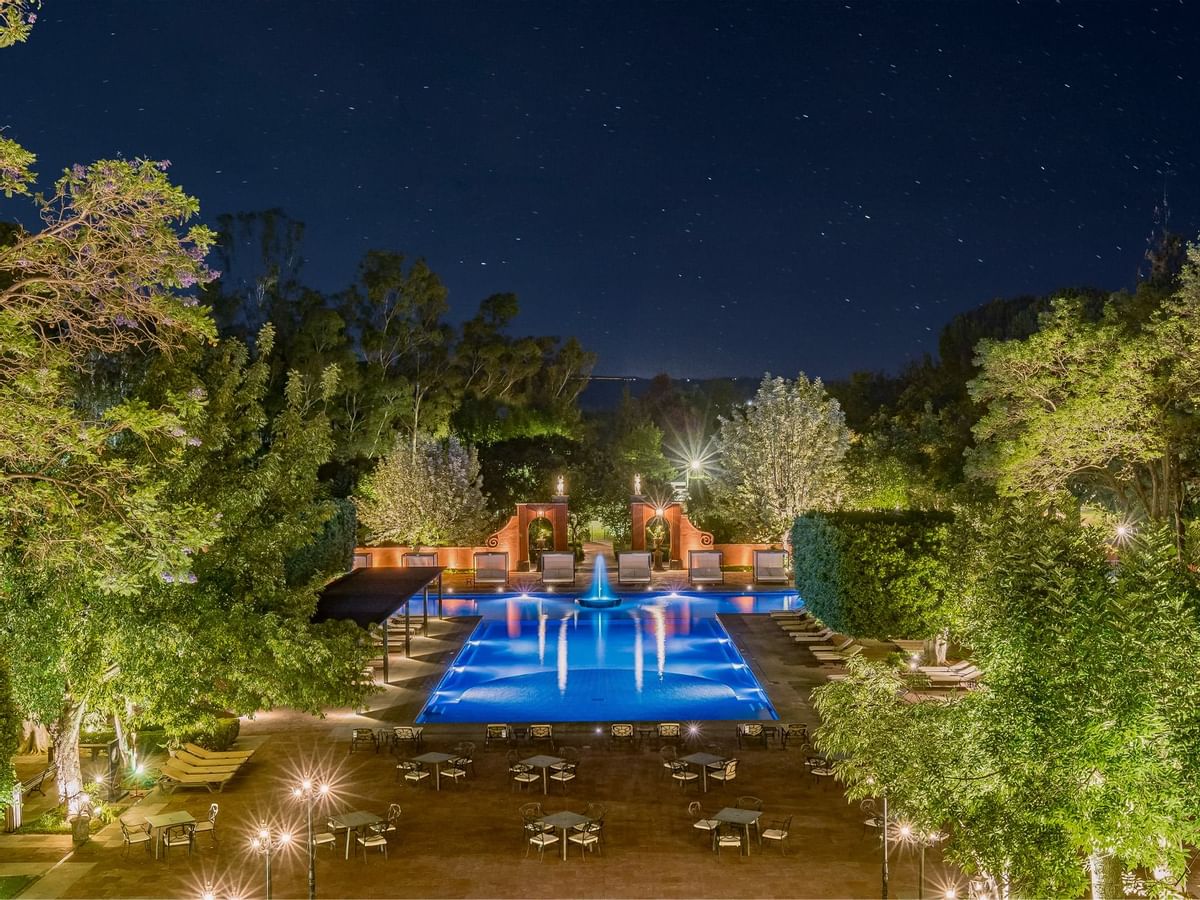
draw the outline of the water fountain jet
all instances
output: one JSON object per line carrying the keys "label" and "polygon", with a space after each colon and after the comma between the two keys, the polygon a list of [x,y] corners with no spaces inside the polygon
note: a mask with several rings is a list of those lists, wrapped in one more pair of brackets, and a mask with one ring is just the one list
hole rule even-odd
{"label": "water fountain jet", "polygon": [[620,598],[612,593],[608,583],[605,559],[601,554],[595,557],[592,582],[587,593],[579,597],[576,602],[582,607],[600,609],[612,608],[620,605]]}

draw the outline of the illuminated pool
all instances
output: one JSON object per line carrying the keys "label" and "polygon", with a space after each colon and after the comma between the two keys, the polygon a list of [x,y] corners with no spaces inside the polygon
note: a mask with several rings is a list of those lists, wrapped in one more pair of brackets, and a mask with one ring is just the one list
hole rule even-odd
{"label": "illuminated pool", "polygon": [[497,595],[446,599],[446,615],[479,615],[483,618],[426,702],[417,722],[498,722],[509,721],[594,722],[641,720],[770,720],[778,718],[765,693],[717,618],[716,613],[759,613],[801,605],[795,593],[705,594],[646,594],[623,597],[618,608],[602,610],[580,608],[571,597],[559,595]]}

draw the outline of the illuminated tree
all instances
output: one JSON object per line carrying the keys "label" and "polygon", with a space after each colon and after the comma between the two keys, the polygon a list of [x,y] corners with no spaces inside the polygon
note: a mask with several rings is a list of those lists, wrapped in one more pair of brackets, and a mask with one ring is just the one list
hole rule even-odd
{"label": "illuminated tree", "polygon": [[1016,896],[1079,896],[1090,878],[1093,897],[1120,897],[1122,869],[1158,869],[1170,882],[1185,870],[1183,847],[1200,837],[1193,799],[1200,784],[1200,637],[1196,586],[1178,570],[1167,529],[1148,531],[1113,571],[1100,536],[1038,513],[1010,512],[978,525],[979,543],[962,560],[964,590],[957,609],[957,633],[983,672],[982,687],[947,702],[905,702],[911,678],[882,664],[851,661],[849,679],[819,688],[813,696],[824,721],[816,740],[826,751],[847,755],[836,767],[853,798],[887,793],[894,811],[923,830],[949,830],[948,855],[970,872],[986,874],[998,889]]}
{"label": "illuminated tree", "polygon": [[819,378],[811,381],[801,373],[794,382],[765,375],[753,400],[721,420],[717,444],[721,466],[713,490],[714,505],[730,518],[736,519],[753,539],[781,540],[797,515],[806,511],[831,507],[840,499],[845,482],[843,461],[851,440],[839,403],[827,394]]}
{"label": "illuminated tree", "polygon": [[355,501],[359,518],[374,541],[394,541],[411,546],[464,544],[473,545],[487,535],[487,516],[485,502],[480,486],[479,465],[474,451],[465,449],[454,437],[443,442],[423,437],[418,442],[415,460],[408,442],[399,443],[361,483]]}

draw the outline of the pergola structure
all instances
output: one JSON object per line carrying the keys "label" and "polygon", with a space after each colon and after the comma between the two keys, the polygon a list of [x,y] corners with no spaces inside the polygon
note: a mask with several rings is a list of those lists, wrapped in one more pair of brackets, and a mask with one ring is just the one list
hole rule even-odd
{"label": "pergola structure", "polygon": [[410,651],[410,600],[420,591],[423,595],[422,615],[424,626],[428,625],[428,605],[431,586],[436,583],[438,617],[442,617],[443,577],[444,566],[427,567],[374,567],[357,569],[329,584],[321,591],[312,621],[316,623],[332,620],[351,620],[366,630],[375,623],[383,626],[383,678],[386,683],[389,678],[389,621],[403,610],[405,623],[404,653],[407,658]]}

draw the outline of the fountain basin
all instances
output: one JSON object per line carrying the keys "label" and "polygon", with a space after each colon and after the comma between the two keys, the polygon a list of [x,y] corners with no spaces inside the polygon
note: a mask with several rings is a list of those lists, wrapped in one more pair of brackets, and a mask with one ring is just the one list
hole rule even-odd
{"label": "fountain basin", "polygon": [[613,608],[619,606],[621,601],[620,597],[611,595],[607,595],[595,596],[590,595],[577,597],[575,601],[581,607],[593,609],[602,609]]}

